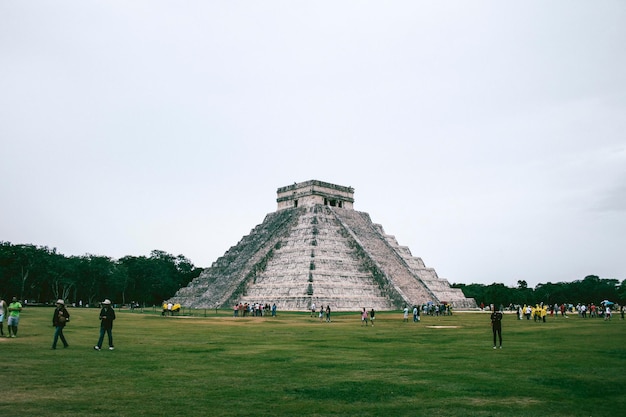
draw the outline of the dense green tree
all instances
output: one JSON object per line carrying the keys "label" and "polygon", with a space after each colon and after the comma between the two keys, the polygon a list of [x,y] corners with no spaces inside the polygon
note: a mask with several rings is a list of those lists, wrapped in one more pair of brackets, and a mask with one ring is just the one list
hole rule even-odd
{"label": "dense green tree", "polygon": [[91,255],[65,257],[52,249],[30,245],[13,245],[9,242],[0,242],[0,295],[7,298],[14,296],[34,302],[53,302],[59,298],[72,302],[93,305],[107,297],[114,302],[124,304],[132,301],[147,305],[158,304],[162,301],[171,297],[180,288],[186,285],[201,272],[202,268],[197,268],[183,255],[174,256],[163,251],[157,250],[152,251],[149,257],[139,257],[127,256],[117,261],[105,256]]}

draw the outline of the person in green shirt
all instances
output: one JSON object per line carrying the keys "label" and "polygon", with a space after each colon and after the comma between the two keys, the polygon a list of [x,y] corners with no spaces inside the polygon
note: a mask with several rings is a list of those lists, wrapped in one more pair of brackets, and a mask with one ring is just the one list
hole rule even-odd
{"label": "person in green shirt", "polygon": [[22,307],[21,303],[18,301],[16,297],[13,297],[11,302],[8,307],[9,315],[7,325],[8,325],[9,337],[16,337],[18,330],[19,318]]}

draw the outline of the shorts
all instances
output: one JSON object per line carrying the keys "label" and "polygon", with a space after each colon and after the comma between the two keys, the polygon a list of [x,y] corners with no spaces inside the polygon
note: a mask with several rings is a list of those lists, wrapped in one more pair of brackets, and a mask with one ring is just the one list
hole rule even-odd
{"label": "shorts", "polygon": [[18,326],[19,321],[19,317],[11,316],[9,316],[8,321],[9,322],[7,322],[9,326]]}
{"label": "shorts", "polygon": [[0,322],[1,324],[4,320],[4,314],[0,314]]}

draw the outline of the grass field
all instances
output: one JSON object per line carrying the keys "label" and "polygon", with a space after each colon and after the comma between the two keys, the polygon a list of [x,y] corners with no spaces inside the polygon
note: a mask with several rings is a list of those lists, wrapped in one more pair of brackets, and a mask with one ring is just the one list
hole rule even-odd
{"label": "grass field", "polygon": [[549,318],[547,323],[519,320],[507,314],[503,321],[504,349],[493,351],[488,313],[459,313],[449,317],[423,317],[420,324],[404,323],[400,312],[378,312],[375,327],[361,327],[358,313],[334,314],[332,323],[322,323],[305,313],[281,313],[275,318],[232,318],[229,311],[199,313],[198,317],[161,317],[158,312],[117,311],[114,333],[115,350],[93,351],[99,332],[98,309],[69,309],[72,318],[65,331],[70,347],[50,350],[54,330],[51,324],[52,308],[27,308],[22,312],[18,338],[0,338],[0,356],[3,385],[0,406],[2,414],[37,416],[483,416],[621,416],[626,411],[626,322],[615,316],[609,323],[599,319]]}

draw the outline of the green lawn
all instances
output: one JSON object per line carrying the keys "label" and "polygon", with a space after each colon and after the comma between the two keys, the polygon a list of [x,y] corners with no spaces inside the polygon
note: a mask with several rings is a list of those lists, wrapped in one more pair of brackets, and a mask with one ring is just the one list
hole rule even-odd
{"label": "green lawn", "polygon": [[615,316],[609,323],[600,319],[548,318],[547,324],[523,320],[507,314],[503,321],[504,349],[493,351],[488,313],[458,313],[450,317],[423,317],[420,324],[404,323],[400,312],[378,312],[375,327],[361,327],[358,313],[334,314],[332,323],[322,323],[305,313],[281,313],[275,318],[232,318],[229,311],[200,311],[197,316],[162,317],[151,310],[143,313],[118,310],[114,328],[115,350],[93,351],[99,333],[98,309],[69,309],[72,318],[65,332],[70,348],[50,350],[53,333],[51,324],[52,308],[25,308],[22,315],[17,339],[0,338],[0,356],[4,390],[0,398],[1,413],[34,416],[401,416],[620,416],[626,409],[626,322]]}

